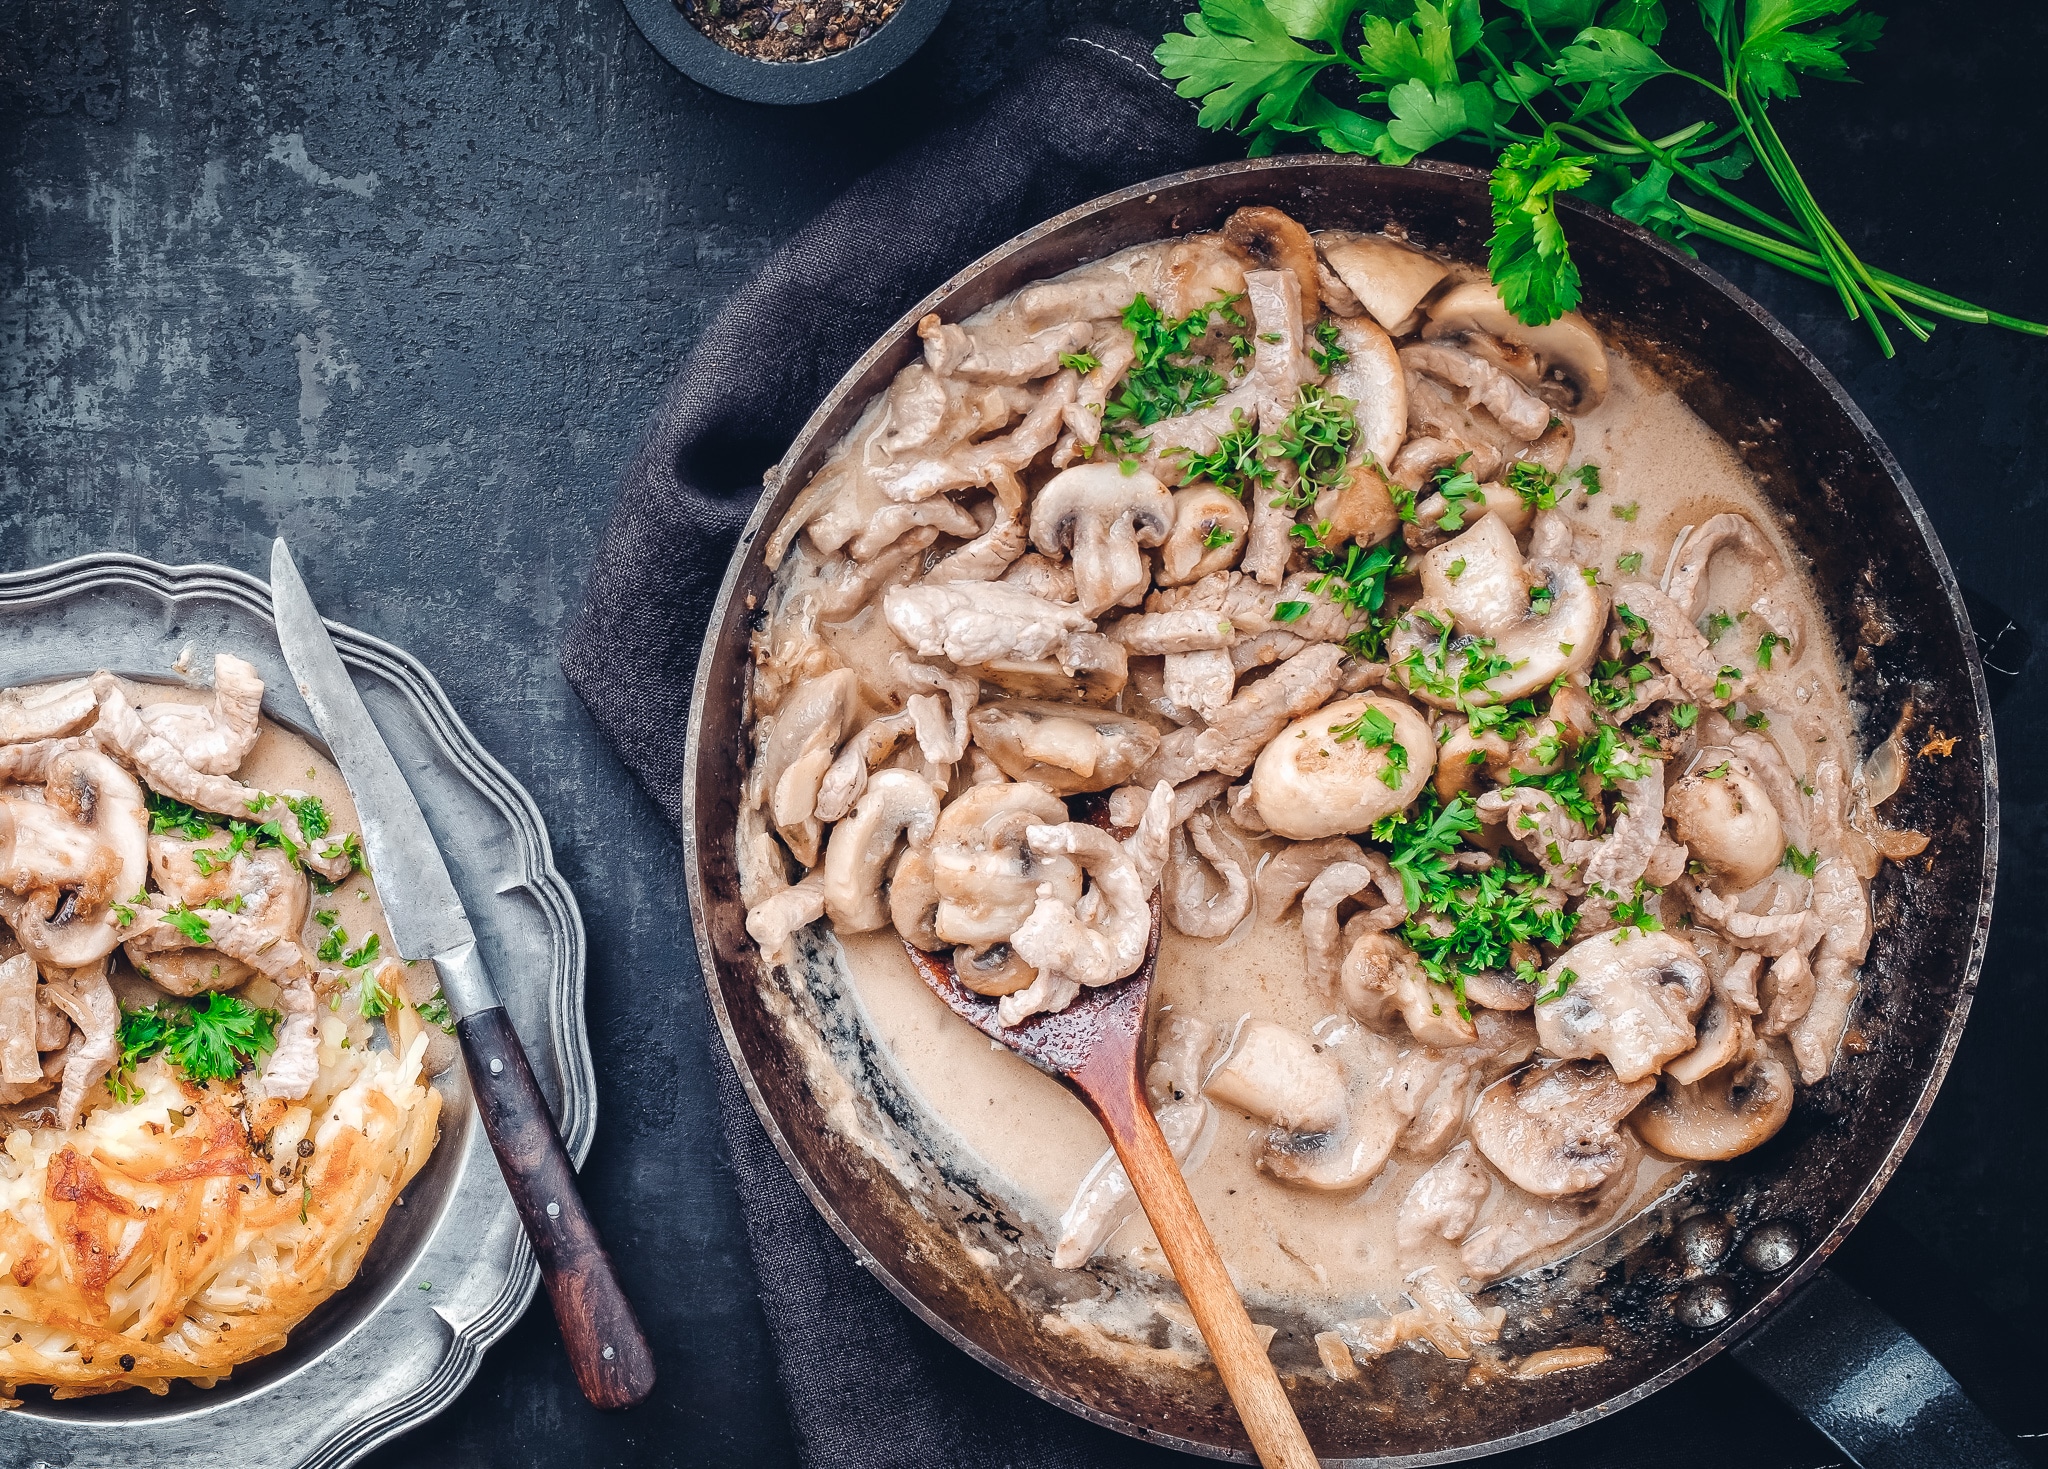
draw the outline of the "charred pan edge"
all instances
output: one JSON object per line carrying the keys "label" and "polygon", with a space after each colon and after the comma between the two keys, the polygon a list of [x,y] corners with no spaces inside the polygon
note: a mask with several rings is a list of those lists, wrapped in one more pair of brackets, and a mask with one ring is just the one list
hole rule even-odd
{"label": "charred pan edge", "polygon": [[[929,1306],[860,1238],[798,1157],[745,1053],[732,1006],[753,1006],[762,970],[732,909],[732,746],[719,744],[720,771],[704,769],[707,708],[736,727],[747,662],[745,583],[756,598],[768,590],[754,547],[859,408],[915,350],[915,321],[940,305],[955,320],[1025,283],[1174,230],[1213,227],[1234,203],[1298,201],[1316,225],[1347,203],[1355,220],[1437,208],[1445,234],[1418,243],[1478,258],[1488,218],[1484,174],[1457,165],[1418,163],[1402,169],[1338,158],[1275,158],[1219,165],[1158,179],[1085,203],[1013,239],[958,273],[904,314],[844,375],[769,473],[712,611],[693,688],[683,798],[688,898],[708,995],[728,1051],[769,1137],[823,1217],[886,1288],[948,1340],[1036,1396],[1131,1436],[1212,1457],[1251,1462],[1242,1442],[1199,1441],[1083,1403],[979,1345]],[[1798,494],[1874,526],[1903,512],[1940,592],[1915,606],[1908,641],[1938,641],[1951,660],[1915,681],[1892,667],[1854,675],[1857,695],[1885,695],[1872,715],[1888,722],[1899,699],[1930,690],[1938,712],[1972,741],[1970,754],[1929,775],[1962,812],[1941,839],[1961,862],[1976,848],[1982,859],[1932,885],[1922,912],[1916,882],[1880,879],[1879,902],[1914,904],[1914,918],[1946,928],[1947,958],[1967,925],[1967,955],[1959,975],[1950,960],[1938,985],[1943,1014],[1894,1015],[1908,1005],[1874,947],[1856,1016],[1924,1029],[1920,1047],[1896,1062],[1884,1046],[1831,1077],[1806,1132],[1839,1130],[1848,1089],[1893,1081],[1912,1097],[1875,1161],[1857,1160],[1854,1183],[1828,1189],[1798,1265],[1660,1371],[1515,1432],[1416,1453],[1325,1460],[1360,1466],[1439,1464],[1490,1454],[1557,1435],[1638,1401],[1723,1351],[1815,1273],[1896,1169],[1929,1110],[1959,1041],[1984,957],[1997,857],[1997,775],[1987,692],[1957,583],[1918,498],[1871,425],[1825,368],[1764,310],[1710,269],[1625,220],[1565,201],[1582,222],[1591,312],[1607,328],[1633,322],[1628,313],[1603,312],[1597,290],[1610,266],[1646,291],[1660,284],[1730,307],[1765,336],[1749,344],[1756,362],[1789,389],[1817,389],[1844,429],[1825,446],[1842,468],[1872,482],[1859,502],[1842,503],[1825,466],[1804,465],[1815,484],[1786,483],[1771,467],[1771,447],[1731,440],[1774,504]],[[1815,582],[1839,646],[1856,649],[1856,576],[1830,579],[1825,570],[1872,573],[1875,551],[1860,567],[1816,568]],[[1795,1208],[1819,1188],[1772,1177],[1724,1204],[1750,1226],[1759,1195],[1789,1193]],[[1695,408],[1716,386],[1674,383]],[[1119,230],[1117,220],[1139,215],[1153,222],[1150,234]],[[707,889],[705,858],[716,860],[717,903]],[[1625,332],[1653,357],[1660,349],[1655,339]],[[1794,531],[1803,553],[1814,554],[1810,533]],[[1680,345],[1673,360],[1697,361],[1700,355]],[[1703,332],[1703,322],[1685,322],[1679,334]]]}
{"label": "charred pan edge", "polygon": [[[258,1469],[343,1469],[383,1442],[431,1418],[449,1405],[473,1377],[484,1352],[520,1318],[539,1284],[539,1271],[481,1130],[463,1118],[468,1141],[441,1220],[391,1282],[355,1281],[350,1288],[378,1289],[384,1296],[358,1325],[284,1374],[243,1396],[212,1402],[199,1398],[179,1413],[122,1414],[123,1394],[87,1400],[87,1411],[46,1418],[32,1406],[0,1418],[0,1440],[19,1427],[23,1452],[101,1454],[115,1432],[125,1455],[169,1466],[229,1460]],[[548,1030],[543,1083],[559,1080],[559,1122],[570,1157],[581,1164],[596,1132],[596,1089],[584,1013],[585,933],[573,893],[554,865],[546,824],[532,798],[468,730],[435,677],[411,653],[331,620],[326,624],[345,663],[404,695],[406,711],[442,760],[504,820],[512,834],[518,881],[503,891],[527,894],[549,935],[544,1012]],[[208,565],[173,567],[124,553],[102,553],[0,577],[0,607],[17,614],[58,609],[81,595],[112,588],[139,592],[171,608],[211,603],[265,627],[272,623],[268,584],[233,568]],[[413,1368],[399,1384],[368,1370],[396,1359],[391,1342],[372,1342],[366,1329],[391,1306],[394,1293],[422,1266],[431,1266],[448,1295],[491,1293],[468,1320],[456,1321],[437,1307],[432,1328],[417,1318],[406,1323]],[[360,1397],[316,1387],[311,1398],[277,1388],[303,1383],[316,1365],[329,1384],[363,1383]],[[264,712],[321,746],[308,720],[279,711],[267,689]],[[442,1147],[456,1147],[454,1122],[444,1111]],[[476,1247],[484,1239],[508,1239],[510,1248],[496,1254]],[[266,1461],[251,1456],[259,1444],[278,1455]],[[380,1361],[353,1369],[350,1358],[374,1356]],[[84,670],[48,668],[49,677]]]}

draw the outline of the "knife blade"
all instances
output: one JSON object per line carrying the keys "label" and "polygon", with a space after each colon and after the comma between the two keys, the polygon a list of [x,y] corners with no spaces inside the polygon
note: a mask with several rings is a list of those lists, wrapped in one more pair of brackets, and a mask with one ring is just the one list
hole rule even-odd
{"label": "knife blade", "polygon": [[483,1125],[538,1259],[573,1369],[586,1398],[602,1409],[638,1404],[653,1390],[654,1368],[646,1340],[577,1189],[576,1177],[522,1046],[485,965],[470,921],[415,794],[365,705],[283,540],[274,542],[271,568],[274,615],[282,653],[357,807],[361,840],[395,947],[403,958],[431,960],[449,1005]]}

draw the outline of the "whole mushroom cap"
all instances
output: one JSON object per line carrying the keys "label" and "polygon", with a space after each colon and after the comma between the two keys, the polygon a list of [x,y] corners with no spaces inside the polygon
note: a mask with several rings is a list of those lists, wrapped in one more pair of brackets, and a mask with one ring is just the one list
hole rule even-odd
{"label": "whole mushroom cap", "polygon": [[1366,832],[1376,820],[1410,805],[1431,776],[1436,758],[1436,741],[1418,710],[1404,701],[1383,695],[1359,694],[1334,702],[1286,726],[1265,746],[1254,765],[1250,787],[1260,815],[1275,834],[1299,840]]}

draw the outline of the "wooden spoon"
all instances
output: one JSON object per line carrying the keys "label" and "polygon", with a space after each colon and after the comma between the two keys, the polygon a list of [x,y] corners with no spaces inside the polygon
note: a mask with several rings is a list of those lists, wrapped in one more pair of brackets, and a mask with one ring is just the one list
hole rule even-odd
{"label": "wooden spoon", "polygon": [[919,975],[952,1011],[1076,1093],[1103,1126],[1158,1239],[1261,1463],[1268,1469],[1314,1469],[1318,1462],[1149,1106],[1140,1075],[1141,1046],[1160,932],[1156,898],[1146,961],[1131,978],[1086,990],[1063,1012],[1034,1016],[1011,1028],[997,1022],[998,1000],[973,993],[958,980],[950,961],[905,944]]}

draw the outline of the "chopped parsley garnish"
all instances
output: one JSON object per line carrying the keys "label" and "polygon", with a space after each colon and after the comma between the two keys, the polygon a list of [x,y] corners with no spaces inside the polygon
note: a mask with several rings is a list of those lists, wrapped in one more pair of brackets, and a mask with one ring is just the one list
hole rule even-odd
{"label": "chopped parsley garnish", "polygon": [[1543,1004],[1551,1002],[1562,997],[1579,978],[1575,971],[1567,967],[1561,971],[1552,985],[1536,995],[1534,1003]]}
{"label": "chopped parsley garnish", "polygon": [[1234,533],[1219,525],[1212,525],[1205,534],[1202,543],[1206,549],[1219,549],[1233,543],[1236,538]]}
{"label": "chopped parsley garnish", "polygon": [[1296,402],[1279,431],[1264,446],[1272,458],[1293,463],[1297,471],[1296,483],[1278,503],[1298,510],[1312,504],[1322,491],[1342,486],[1348,478],[1347,456],[1358,431],[1353,402],[1310,383],[1300,388]]}
{"label": "chopped parsley garnish", "polygon": [[1531,614],[1540,617],[1547,615],[1552,609],[1555,594],[1548,585],[1540,585],[1532,588],[1529,593],[1529,603]]}
{"label": "chopped parsley garnish", "polygon": [[381,944],[380,936],[374,932],[363,941],[359,947],[343,955],[341,961],[345,967],[360,968],[376,960],[379,955]]}
{"label": "chopped parsley garnish", "polygon": [[1769,729],[1770,721],[1767,715],[1761,711],[1755,711],[1745,716],[1742,722],[1747,729],[1754,731],[1763,731]]}
{"label": "chopped parsley garnish", "polygon": [[1638,550],[1624,553],[1617,557],[1616,566],[1618,571],[1627,575],[1633,575],[1640,572],[1643,562],[1643,553]]}
{"label": "chopped parsley garnish", "polygon": [[1736,624],[1736,619],[1719,608],[1708,612],[1701,620],[1700,630],[1711,645]]}
{"label": "chopped parsley garnish", "polygon": [[366,973],[361,979],[358,990],[358,1001],[360,1012],[365,1018],[380,1018],[391,1010],[397,1002],[395,997],[383,987],[374,973]]}
{"label": "chopped parsley garnish", "polygon": [[1446,567],[1445,574],[1447,579],[1454,582],[1463,574],[1467,566],[1466,558],[1461,557],[1454,560]]}
{"label": "chopped parsley garnish", "polygon": [[213,835],[217,820],[189,806],[151,790],[145,789],[145,800],[150,816],[151,835],[172,835],[188,841],[202,841]]}
{"label": "chopped parsley garnish", "polygon": [[1615,504],[1611,509],[1612,514],[1616,519],[1626,522],[1633,523],[1637,518],[1639,507],[1636,501]]}
{"label": "chopped parsley garnish", "polygon": [[1100,362],[1094,355],[1085,353],[1061,353],[1058,358],[1060,365],[1083,375],[1094,371],[1100,367]]}
{"label": "chopped parsley garnish", "polygon": [[210,942],[210,932],[207,921],[204,917],[178,904],[169,909],[162,915],[165,921],[192,944],[203,946]]}
{"label": "chopped parsley garnish", "polygon": [[1724,761],[1717,765],[1701,772],[1702,778],[1709,779],[1722,779],[1730,772],[1731,766],[1730,762]]}
{"label": "chopped parsley garnish", "polygon": [[1515,462],[1508,467],[1504,481],[1507,487],[1515,492],[1532,511],[1554,508],[1558,501],[1559,478],[1541,464],[1525,460]]}
{"label": "chopped parsley garnish", "polygon": [[276,1045],[277,1012],[258,1009],[231,995],[208,993],[191,1007],[152,1007],[125,1012],[117,1035],[122,1051],[107,1083],[111,1093],[125,1101],[138,1100],[141,1094],[131,1081],[134,1067],[161,1052],[191,1081],[230,1080]]}
{"label": "chopped parsley garnish", "polygon": [[1193,343],[1208,332],[1213,320],[1243,329],[1247,322],[1235,306],[1240,296],[1226,295],[1178,320],[1167,320],[1141,292],[1122,313],[1122,324],[1133,333],[1137,355],[1122,382],[1120,393],[1105,409],[1105,422],[1126,422],[1142,427],[1201,408],[1227,391],[1230,384],[1209,360],[1189,353]]}
{"label": "chopped parsley garnish", "polygon": [[[1661,931],[1663,926],[1651,907],[1661,895],[1662,890],[1647,886],[1640,877],[1635,883],[1632,895],[1625,899],[1597,885],[1592,890],[1596,896],[1605,897],[1611,902],[1611,915],[1622,930]],[[1617,943],[1621,936],[1617,933]]]}
{"label": "chopped parsley garnish", "polygon": [[1759,643],[1756,656],[1756,664],[1758,668],[1769,671],[1772,667],[1774,648],[1781,647],[1789,649],[1792,645],[1790,640],[1766,631]]}
{"label": "chopped parsley garnish", "polygon": [[1729,698],[1736,683],[1742,680],[1743,676],[1741,669],[1728,665],[1722,665],[1713,687],[1714,698],[1722,700]]}
{"label": "chopped parsley garnish", "polygon": [[1276,477],[1276,469],[1265,459],[1265,441],[1255,422],[1247,419],[1241,410],[1234,410],[1232,429],[1220,437],[1216,449],[1206,455],[1190,455],[1186,460],[1185,483],[1206,478],[1231,495],[1243,499],[1270,488]]}
{"label": "chopped parsley garnish", "polygon": [[1573,476],[1581,483],[1584,494],[1590,497],[1602,493],[1601,472],[1596,464],[1587,463],[1580,466]]}
{"label": "chopped parsley garnish", "polygon": [[1815,876],[1819,860],[1819,851],[1803,852],[1788,844],[1781,863],[1801,876],[1811,878]]}
{"label": "chopped parsley garnish", "polygon": [[1308,351],[1319,373],[1326,375],[1349,361],[1349,353],[1339,345],[1339,329],[1333,320],[1325,318],[1316,325]]}
{"label": "chopped parsley garnish", "polygon": [[1434,471],[1437,492],[1444,498],[1445,509],[1438,523],[1440,529],[1451,533],[1464,529],[1467,509],[1484,509],[1484,492],[1475,477],[1463,467],[1471,456],[1469,452],[1459,456],[1452,465]]}
{"label": "chopped parsley garnish", "polygon": [[1276,604],[1272,614],[1275,621],[1285,624],[1299,620],[1311,610],[1311,602],[1298,601],[1284,601]]}
{"label": "chopped parsley garnish", "polygon": [[1681,730],[1692,728],[1696,723],[1699,712],[1697,706],[1691,703],[1682,703],[1674,706],[1671,717],[1673,725]]}
{"label": "chopped parsley garnish", "polygon": [[437,989],[434,995],[413,1007],[423,1020],[450,1034],[455,1031],[455,1022],[448,1002],[443,994]]}

